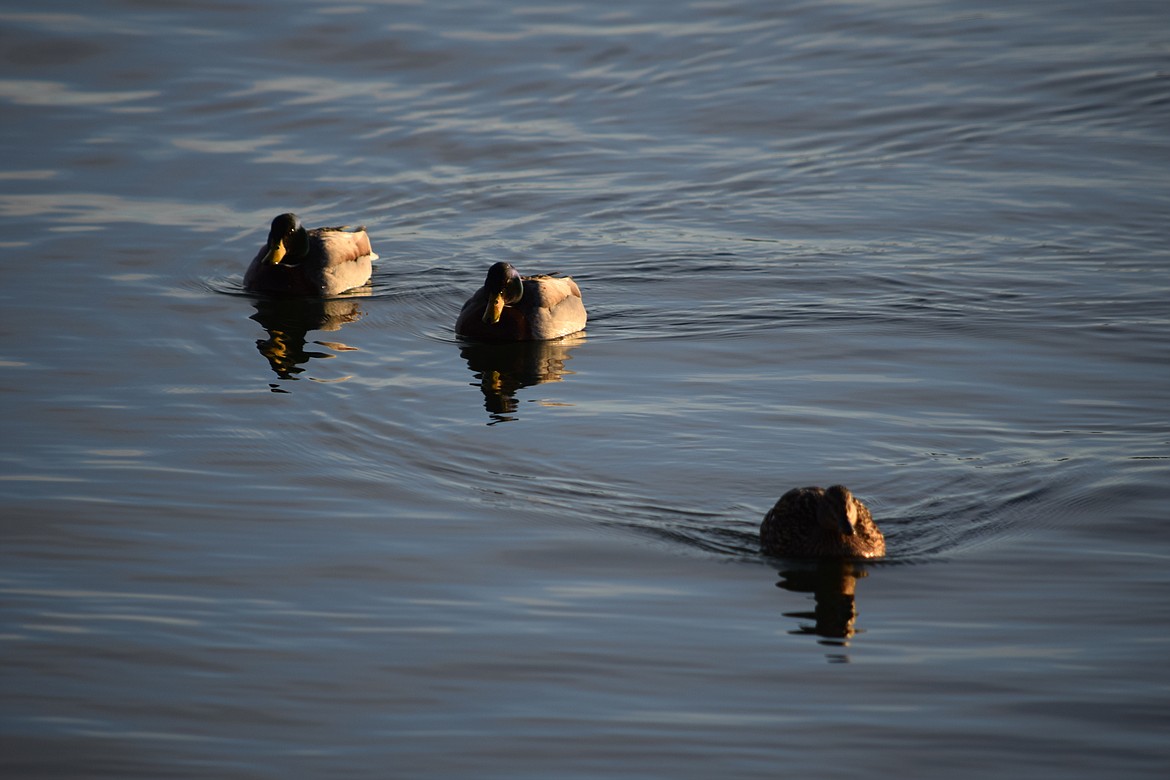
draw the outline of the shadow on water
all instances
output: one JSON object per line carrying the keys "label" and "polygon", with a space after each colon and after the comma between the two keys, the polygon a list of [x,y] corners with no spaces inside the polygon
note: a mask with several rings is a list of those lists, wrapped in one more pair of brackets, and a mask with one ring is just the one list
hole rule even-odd
{"label": "shadow on water", "polygon": [[[780,575],[775,587],[794,594],[812,594],[813,610],[783,611],[783,617],[798,620],[798,626],[790,630],[788,634],[814,636],[820,644],[843,650],[849,647],[851,638],[864,631],[856,626],[858,614],[856,599],[857,581],[868,577],[871,569],[878,570],[892,564],[910,563],[904,556],[895,552],[892,557],[871,561],[839,559],[785,559],[764,555],[760,549],[757,523],[753,521],[737,521],[733,527],[712,525],[708,519],[706,527],[660,529],[654,535],[720,555],[730,555],[742,561],[766,561],[769,572]],[[849,657],[841,652],[828,654],[828,661],[835,663],[849,662]],[[780,609],[789,610],[793,608],[792,598],[786,595],[780,602]],[[895,549],[899,540],[896,532],[887,534],[888,541]]]}
{"label": "shadow on water", "polygon": [[[796,593],[812,593],[815,606],[812,611],[784,612],[784,616],[799,621],[798,627],[789,631],[790,634],[817,636],[821,644],[846,649],[852,637],[864,630],[856,627],[857,616],[856,595],[857,581],[868,576],[868,569],[858,561],[820,560],[803,563],[788,563],[779,571],[780,579],[776,584],[777,588]],[[849,657],[842,655],[831,655],[829,661],[847,662]]]}
{"label": "shadow on water", "polygon": [[[250,318],[261,324],[269,338],[256,340],[256,347],[280,380],[297,380],[310,360],[333,358],[334,354],[305,348],[308,343],[342,351],[355,349],[339,342],[327,341],[308,342],[307,333],[316,330],[331,332],[340,330],[345,324],[356,321],[363,316],[359,296],[351,295],[343,298],[323,299],[258,299],[253,302],[256,311]],[[273,392],[287,392],[275,384],[270,384]]]}
{"label": "shadow on water", "polygon": [[[701,531],[697,525],[688,529],[658,529],[654,535],[675,543],[680,542],[720,556],[730,556],[745,562],[766,562],[771,577],[778,577],[775,587],[790,594],[812,594],[812,609],[794,609],[793,596],[781,593],[778,605],[784,618],[796,620],[798,624],[787,633],[815,637],[818,643],[836,649],[827,655],[829,663],[847,663],[850,659],[844,652],[853,637],[865,631],[857,626],[858,611],[856,599],[858,581],[889,566],[916,562],[896,552],[893,557],[869,561],[838,559],[787,559],[768,556],[761,552],[755,521],[736,521],[734,527],[714,526],[709,518]],[[896,533],[887,534],[888,541],[895,548],[899,541]]]}
{"label": "shadow on water", "polygon": [[484,398],[484,407],[491,419],[489,425],[518,419],[516,414],[520,405],[516,395],[520,389],[548,382],[559,382],[572,372],[565,367],[570,358],[570,352],[586,340],[582,334],[551,341],[496,343],[465,342],[460,344],[461,355],[478,381],[471,384],[480,388]]}
{"label": "shadow on water", "polygon": [[[991,490],[986,481],[966,475],[940,481],[924,491],[924,497],[906,502],[899,513],[875,509],[875,516],[889,544],[886,557],[869,561],[829,559],[790,559],[767,556],[761,552],[758,533],[759,516],[747,504],[712,513],[698,513],[674,507],[632,507],[623,512],[629,526],[638,514],[636,525],[656,538],[714,555],[749,562],[763,563],[778,592],[777,609],[786,620],[788,635],[811,637],[828,649],[826,660],[831,663],[848,663],[852,639],[867,630],[859,626],[858,581],[895,567],[943,561],[984,545],[1025,533],[1043,525],[1047,516],[1061,516],[1065,507],[1052,501],[1053,484],[1038,482],[1032,470],[1001,476]],[[802,593],[805,600],[811,595],[811,604],[800,604]],[[880,630],[880,626],[870,625],[868,630]]]}

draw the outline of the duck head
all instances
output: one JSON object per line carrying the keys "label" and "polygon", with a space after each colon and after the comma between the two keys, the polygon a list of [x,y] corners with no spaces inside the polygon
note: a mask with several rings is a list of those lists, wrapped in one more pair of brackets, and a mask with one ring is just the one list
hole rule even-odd
{"label": "duck head", "polygon": [[817,506],[817,515],[819,523],[825,530],[847,536],[854,536],[857,519],[857,511],[855,501],[849,489],[842,485],[835,485],[826,489]]}
{"label": "duck head", "polygon": [[510,304],[515,304],[521,300],[523,293],[523,282],[518,272],[509,264],[505,262],[498,262],[490,266],[484,285],[487,301],[482,320],[485,324],[495,324],[499,322],[504,306]]}
{"label": "duck head", "polygon": [[278,265],[286,256],[293,260],[303,257],[308,251],[308,239],[307,232],[296,215],[291,213],[285,213],[276,217],[272,223],[266,246],[266,253],[263,259],[264,264]]}

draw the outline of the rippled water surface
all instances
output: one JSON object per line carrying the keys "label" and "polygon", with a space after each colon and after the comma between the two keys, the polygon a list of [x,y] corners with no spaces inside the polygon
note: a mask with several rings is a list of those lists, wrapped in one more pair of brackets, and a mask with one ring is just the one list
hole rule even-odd
{"label": "rippled water surface", "polygon": [[[1163,2],[723,3],[281,2],[93,3],[14,0],[0,9],[0,246],[3,544],[0,548],[0,766],[8,777],[814,777],[1161,776],[1170,760],[1170,606],[1170,250],[1170,11]],[[380,258],[369,290],[330,301],[264,301],[242,293],[242,274],[275,214],[289,209],[311,224],[366,224]],[[591,313],[586,335],[566,342],[488,347],[454,339],[454,315],[492,262],[503,259],[525,272],[572,273]],[[769,560],[758,551],[758,520],[788,487],[847,483],[885,529],[890,557],[866,566]]]}

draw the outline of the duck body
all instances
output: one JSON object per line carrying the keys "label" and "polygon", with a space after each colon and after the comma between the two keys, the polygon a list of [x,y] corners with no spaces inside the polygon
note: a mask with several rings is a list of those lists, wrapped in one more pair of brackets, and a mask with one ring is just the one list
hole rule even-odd
{"label": "duck body", "polygon": [[455,334],[468,339],[482,341],[526,341],[555,339],[584,330],[587,317],[579,287],[572,278],[541,275],[523,277],[508,263],[498,262],[489,269],[484,285],[471,296],[463,306],[455,324]]}
{"label": "duck body", "polygon": [[795,488],[784,494],[767,514],[760,526],[761,549],[767,554],[792,558],[878,558],[885,555],[885,540],[867,508],[841,484],[825,489],[815,487]]}
{"label": "duck body", "polygon": [[317,297],[335,295],[367,284],[371,278],[373,260],[377,259],[364,228],[326,227],[306,230],[294,214],[281,214],[273,220],[267,241],[252,261],[244,276],[244,288],[250,292],[280,295],[311,296]]}

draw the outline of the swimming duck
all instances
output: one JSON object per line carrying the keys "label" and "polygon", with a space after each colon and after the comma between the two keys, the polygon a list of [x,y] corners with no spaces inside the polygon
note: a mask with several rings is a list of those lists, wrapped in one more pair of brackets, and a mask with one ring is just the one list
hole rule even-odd
{"label": "swimming duck", "polygon": [[767,514],[760,527],[760,540],[764,553],[785,557],[805,558],[820,557],[847,558],[877,558],[885,555],[885,540],[867,508],[845,486],[835,485],[825,489],[818,487],[795,488],[784,494]]}
{"label": "swimming duck", "polygon": [[489,268],[483,287],[476,291],[463,306],[455,326],[455,333],[466,338],[487,341],[520,341],[554,339],[584,330],[587,317],[579,288],[572,278],[541,275],[523,277],[507,262],[497,262]]}
{"label": "swimming duck", "polygon": [[251,292],[309,296],[330,296],[365,285],[371,277],[371,262],[378,257],[372,250],[365,228],[325,227],[306,231],[296,214],[284,213],[273,219],[267,241],[251,263],[244,276],[244,288]]}

